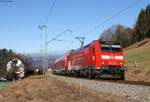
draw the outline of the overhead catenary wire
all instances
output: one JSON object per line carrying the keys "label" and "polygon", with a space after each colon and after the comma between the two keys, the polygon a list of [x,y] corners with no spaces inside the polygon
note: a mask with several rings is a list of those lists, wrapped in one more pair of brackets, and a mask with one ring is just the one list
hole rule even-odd
{"label": "overhead catenary wire", "polygon": [[[49,10],[44,22],[43,25],[47,25],[48,19],[49,21],[49,16],[50,16],[56,4],[57,0],[54,0]],[[73,39],[74,37],[72,33],[71,29],[66,29],[66,30],[58,35],[51,40],[53,40],[64,34],[66,32],[70,32],[70,33]],[[48,42],[49,44],[49,41]]]}
{"label": "overhead catenary wire", "polygon": [[51,14],[56,4],[56,1],[58,0],[54,0],[51,6],[45,19],[43,25],[46,25],[49,19],[49,17]]}
{"label": "overhead catenary wire", "polygon": [[[108,0],[109,2],[110,3],[106,2],[104,3],[106,4],[102,4],[101,7],[102,8],[106,8],[111,5],[108,4],[110,4],[115,0]],[[100,14],[97,14],[97,13],[89,19],[92,19],[88,21],[94,20],[94,19],[99,17]],[[88,23],[87,22],[87,24],[88,24]]]}
{"label": "overhead catenary wire", "polygon": [[129,5],[125,8],[122,9],[118,12],[108,18],[99,24],[98,23],[95,27],[94,25],[94,28],[90,30],[86,33],[84,34],[86,35],[91,32],[92,32],[97,28],[108,22],[114,18],[118,16],[122,13],[134,6],[144,0],[136,0],[136,1]]}
{"label": "overhead catenary wire", "polygon": [[55,39],[55,41],[57,41],[67,43],[75,43],[73,41],[69,41],[65,40]]}
{"label": "overhead catenary wire", "polygon": [[72,36],[72,30],[70,29],[66,29],[65,31],[59,34],[47,42],[48,43],[54,40],[58,40],[56,39],[61,36],[67,32],[70,32]]}

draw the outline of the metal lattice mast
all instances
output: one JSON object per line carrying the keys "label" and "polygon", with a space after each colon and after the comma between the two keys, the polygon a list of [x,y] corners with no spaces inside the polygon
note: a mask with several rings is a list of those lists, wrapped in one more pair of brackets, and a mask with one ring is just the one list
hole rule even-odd
{"label": "metal lattice mast", "polygon": [[47,69],[48,65],[48,55],[47,57],[48,53],[47,55],[48,51],[47,38],[47,26],[43,25],[44,26],[39,26],[39,29],[43,30],[44,29],[45,30],[44,34],[45,32],[44,36],[45,35],[44,39],[44,43],[43,56],[43,75],[45,75],[45,73],[48,68]]}
{"label": "metal lattice mast", "polygon": [[46,72],[48,68],[48,50],[47,37],[47,25],[45,28],[45,60],[44,58],[45,62],[45,71],[43,72]]}

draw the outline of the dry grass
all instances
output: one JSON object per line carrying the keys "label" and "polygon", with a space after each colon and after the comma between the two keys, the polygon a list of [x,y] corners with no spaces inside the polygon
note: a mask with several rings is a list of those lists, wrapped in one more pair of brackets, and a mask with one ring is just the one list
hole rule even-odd
{"label": "dry grass", "polygon": [[[22,81],[18,82],[14,85],[5,87],[5,88],[0,89],[0,102],[131,102],[131,99],[130,101],[126,99],[120,97],[114,96],[108,94],[100,93],[85,88],[81,88],[81,91],[79,90],[80,88],[78,85],[73,85],[75,84],[68,83],[61,81],[59,81],[53,78],[49,77],[46,78],[48,79],[42,78],[26,79]],[[81,92],[81,96],[80,93],[80,91]]]}
{"label": "dry grass", "polygon": [[[126,65],[128,66],[128,70],[126,74],[126,79],[129,80],[142,81],[146,82],[150,82],[150,39],[145,39],[147,40],[144,40],[133,45],[132,45],[125,49],[125,51]],[[135,67],[135,60],[137,64],[137,67]]]}

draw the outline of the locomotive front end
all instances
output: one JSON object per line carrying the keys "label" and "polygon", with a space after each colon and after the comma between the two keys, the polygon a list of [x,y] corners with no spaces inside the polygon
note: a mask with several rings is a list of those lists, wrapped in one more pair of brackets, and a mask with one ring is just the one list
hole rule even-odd
{"label": "locomotive front end", "polygon": [[111,42],[106,41],[100,42],[100,50],[97,54],[97,57],[100,57],[96,59],[98,60],[97,63],[97,69],[99,69],[102,75],[103,74],[109,74],[114,76],[115,75],[119,75],[120,79],[124,79],[124,73],[127,69],[128,68],[124,66],[125,61],[124,56],[121,45],[118,43]]}

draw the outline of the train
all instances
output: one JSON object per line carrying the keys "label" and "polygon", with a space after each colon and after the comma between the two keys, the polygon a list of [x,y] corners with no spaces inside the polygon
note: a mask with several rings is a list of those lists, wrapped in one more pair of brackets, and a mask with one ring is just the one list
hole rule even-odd
{"label": "train", "polygon": [[125,80],[125,72],[127,69],[127,67],[125,65],[125,61],[124,56],[123,49],[120,44],[120,43],[108,41],[106,41],[95,40],[83,47],[78,49],[68,51],[65,55],[58,59],[57,59],[52,63],[51,68],[53,74],[57,74],[73,76],[82,76],[91,78],[104,77],[116,78],[121,80]]}

